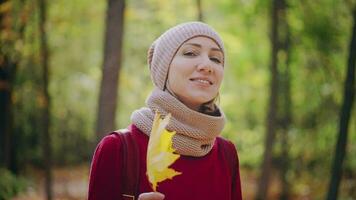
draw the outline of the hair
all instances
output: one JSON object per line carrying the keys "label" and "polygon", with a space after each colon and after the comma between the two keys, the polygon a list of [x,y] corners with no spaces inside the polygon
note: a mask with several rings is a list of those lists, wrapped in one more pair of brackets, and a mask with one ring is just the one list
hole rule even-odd
{"label": "hair", "polygon": [[221,114],[217,106],[217,103],[218,105],[220,101],[220,97],[219,92],[218,94],[215,98],[208,102],[202,104],[199,109],[198,111],[205,114],[213,116],[220,116]]}

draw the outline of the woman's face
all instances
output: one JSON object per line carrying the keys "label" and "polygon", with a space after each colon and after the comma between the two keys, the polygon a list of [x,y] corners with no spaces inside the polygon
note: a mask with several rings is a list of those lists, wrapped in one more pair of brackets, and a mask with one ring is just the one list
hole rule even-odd
{"label": "woman's face", "polygon": [[206,37],[195,37],[185,42],[179,49],[173,59],[169,68],[168,81],[167,83],[170,90],[177,96],[180,101],[193,110],[198,110],[202,104],[212,100],[217,96],[223,77],[224,69],[223,64],[224,60],[224,56],[221,50],[213,40]]}

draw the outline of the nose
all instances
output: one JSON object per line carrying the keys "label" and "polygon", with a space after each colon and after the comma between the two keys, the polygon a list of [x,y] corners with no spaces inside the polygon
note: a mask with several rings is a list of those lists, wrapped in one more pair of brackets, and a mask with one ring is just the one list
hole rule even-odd
{"label": "nose", "polygon": [[213,73],[213,69],[211,63],[209,62],[211,62],[209,58],[209,57],[205,58],[202,58],[200,62],[197,65],[197,70],[200,72],[209,73],[207,74]]}

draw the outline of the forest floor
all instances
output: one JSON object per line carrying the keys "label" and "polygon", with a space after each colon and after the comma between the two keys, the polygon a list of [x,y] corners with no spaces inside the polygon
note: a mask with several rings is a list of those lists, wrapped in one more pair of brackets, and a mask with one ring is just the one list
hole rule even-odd
{"label": "forest floor", "polygon": [[[87,197],[87,192],[89,176],[89,166],[85,165],[80,166],[60,168],[55,168],[53,171],[53,194],[54,200],[85,200]],[[26,192],[13,199],[14,200],[45,200],[44,178],[43,173],[37,170],[30,170],[31,178],[29,186]]]}
{"label": "forest floor", "polygon": [[[53,172],[53,190],[54,200],[85,200],[87,197],[88,182],[89,170],[89,166],[85,165],[80,166],[61,168],[55,168]],[[31,183],[28,188],[26,192],[12,199],[15,200],[45,200],[44,182],[43,173],[37,170],[33,170],[29,172],[31,175]],[[257,176],[252,172],[245,170],[241,170],[241,177],[243,193],[243,199],[252,199],[257,187]],[[277,178],[272,177],[271,185],[269,193],[269,199],[273,200],[278,198],[280,185],[278,182]],[[302,196],[294,197],[290,199],[297,200],[307,200],[312,199],[307,195]]]}

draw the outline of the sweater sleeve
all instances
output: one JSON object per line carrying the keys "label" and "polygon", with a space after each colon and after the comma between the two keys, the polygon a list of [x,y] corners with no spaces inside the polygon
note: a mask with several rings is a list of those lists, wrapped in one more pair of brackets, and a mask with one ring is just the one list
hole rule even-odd
{"label": "sweater sleeve", "polygon": [[234,144],[230,142],[232,151],[236,161],[235,165],[235,169],[237,169],[233,172],[235,172],[232,176],[232,200],[242,200],[241,179],[240,181],[239,159],[238,156],[237,151]]}
{"label": "sweater sleeve", "polygon": [[121,185],[120,180],[122,177],[122,157],[120,152],[121,148],[121,142],[119,138],[114,134],[104,137],[98,145],[96,149],[92,160],[90,172],[89,188],[88,195],[88,200],[121,200]]}

